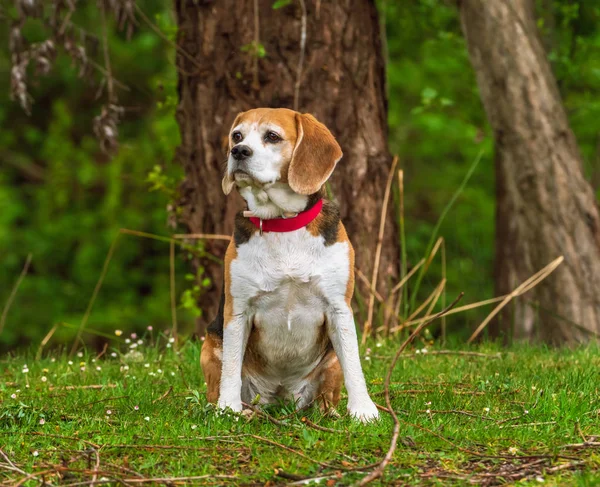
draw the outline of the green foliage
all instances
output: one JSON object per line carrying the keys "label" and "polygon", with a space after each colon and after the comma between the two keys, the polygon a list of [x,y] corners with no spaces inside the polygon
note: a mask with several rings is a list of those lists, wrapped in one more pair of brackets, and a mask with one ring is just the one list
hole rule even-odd
{"label": "green foliage", "polygon": [[[1,468],[0,484],[13,485],[30,473],[45,471],[44,481],[54,485],[62,483],[51,466],[57,465],[69,483],[90,481],[97,451],[100,476],[110,476],[112,481],[137,477],[164,478],[208,475],[207,482],[228,485],[257,485],[289,483],[275,471],[306,477],[332,476],[340,485],[352,485],[367,474],[355,469],[381,460],[390,445],[392,418],[382,410],[379,422],[365,426],[347,417],[345,396],[338,408],[339,420],[322,414],[317,406],[296,413],[292,401],[263,407],[276,423],[257,413],[242,416],[216,412],[214,406],[206,403],[206,386],[199,370],[200,343],[187,342],[175,351],[166,337],[148,332],[127,344],[115,335],[102,359],[84,350],[71,359],[57,352],[37,360],[31,355],[17,355],[4,364],[0,386],[0,441],[3,453],[26,474]],[[539,476],[549,485],[599,485],[599,458],[592,448],[563,448],[597,434],[600,399],[597,393],[597,373],[600,363],[598,347],[563,350],[523,347],[504,349],[488,343],[468,351],[476,355],[436,354],[439,350],[421,342],[398,362],[391,379],[391,403],[400,420],[400,440],[383,479],[371,485],[388,485],[399,478],[403,485],[476,485],[509,479],[521,485],[540,485]],[[371,343],[361,353],[369,390],[377,404],[384,404],[383,381],[398,343],[391,342]],[[41,475],[26,484],[38,486]],[[235,478],[219,479],[215,475],[231,475]],[[574,468],[564,468],[575,460]]]}
{"label": "green foliage", "polygon": [[282,8],[291,4],[293,2],[290,0],[277,0],[273,3],[272,8],[274,9],[278,9]]}
{"label": "green foliage", "polygon": [[[29,251],[33,254],[31,270],[23,282],[2,334],[2,348],[31,340],[39,341],[56,322],[79,323],[99,276],[106,254],[120,227],[166,235],[167,205],[174,197],[182,172],[172,161],[179,142],[179,133],[174,114],[176,103],[176,74],[171,47],[147,28],[141,27],[130,41],[112,27],[110,38],[111,65],[116,78],[128,87],[130,91],[116,90],[126,111],[120,128],[121,148],[114,158],[101,153],[92,129],[92,120],[98,113],[102,100],[95,99],[98,87],[87,88],[65,57],[59,57],[55,68],[48,77],[42,77],[29,88],[34,99],[31,116],[27,117],[15,102],[0,103],[0,200],[3,210],[0,214],[0,303],[4,303]],[[169,244],[125,235],[121,239],[89,321],[90,328],[101,330],[117,327],[134,330],[150,325],[163,328],[170,320],[169,295]],[[96,4],[89,4],[77,19],[78,24],[98,34]],[[143,7],[173,26],[172,14],[161,2],[145,2]],[[7,43],[0,50],[0,71],[8,73]],[[73,329],[60,327],[54,338],[60,341],[74,336]],[[41,27],[32,25],[28,31],[30,38],[41,38]],[[9,79],[5,76],[0,79],[0,91],[7,97]],[[183,276],[184,263],[177,259],[177,275]],[[192,315],[183,323],[192,326]],[[181,278],[178,289],[185,287]]]}
{"label": "green foliage", "polygon": [[[9,76],[0,77],[0,91],[5,98],[0,107],[0,305],[4,304],[29,252],[33,253],[32,266],[9,313],[0,348],[40,340],[55,323],[69,323],[59,327],[54,339],[64,341],[72,338],[86,308],[110,245],[121,227],[167,236],[168,205],[177,198],[182,171],[172,160],[180,139],[175,117],[177,98],[173,46],[142,21],[130,41],[111,24],[109,40],[112,72],[130,91],[117,88],[120,103],[126,107],[120,130],[121,151],[112,159],[102,154],[91,128],[106,95],[82,82],[70,61],[61,55],[51,73],[29,85],[34,101],[30,117],[14,102],[8,101]],[[445,238],[447,293],[452,297],[465,290],[465,303],[494,296],[493,277],[495,200],[493,138],[484,113],[455,8],[443,0],[404,2],[380,0],[379,7],[386,36],[390,149],[399,155],[404,177],[406,259],[409,271],[423,256],[434,232]],[[598,139],[600,112],[600,6],[581,0],[536,0],[538,25],[583,157],[585,169],[600,199],[600,161]],[[166,242],[122,235],[90,319],[89,328],[101,333],[115,327],[140,331],[148,325],[163,327],[170,323],[169,250]],[[175,259],[181,328],[190,332],[194,319],[202,314],[195,301],[209,284],[203,272],[191,276],[188,261],[199,254],[215,260],[200,243],[184,247],[183,259]],[[146,0],[137,3],[171,43],[177,32],[173,14],[164,2]],[[418,292],[403,301],[421,302],[439,282],[444,271],[438,254],[423,277]],[[79,6],[73,22],[97,36],[101,34],[96,3]],[[480,165],[436,231],[437,221],[479,154],[483,154]],[[447,319],[452,331],[471,330],[487,310]],[[9,73],[8,22],[0,23],[0,72]],[[29,41],[44,39],[44,25],[29,21],[23,32]],[[244,55],[261,58],[267,55],[263,44],[251,42],[242,48]],[[293,4],[288,0],[273,1],[274,10]],[[102,53],[93,58],[103,65]],[[397,208],[399,196],[396,188],[394,198]]]}
{"label": "green foliage", "polygon": [[264,58],[266,55],[266,50],[264,45],[260,42],[252,41],[252,42],[241,47],[241,51],[249,54],[254,57],[260,58]]}

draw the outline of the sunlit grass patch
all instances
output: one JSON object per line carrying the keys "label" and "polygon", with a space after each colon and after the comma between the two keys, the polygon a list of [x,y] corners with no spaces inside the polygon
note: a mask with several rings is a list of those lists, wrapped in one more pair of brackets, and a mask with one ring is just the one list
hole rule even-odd
{"label": "sunlit grass patch", "polygon": [[[313,477],[345,486],[361,479],[383,457],[389,446],[392,422],[385,412],[376,424],[361,425],[344,414],[339,420],[324,416],[315,408],[296,413],[290,402],[241,416],[218,412],[204,400],[205,387],[199,365],[199,343],[187,342],[176,350],[166,337],[118,337],[121,343],[99,356],[83,350],[70,359],[66,354],[50,354],[37,361],[33,356],[17,356],[3,361],[0,391],[0,444],[5,457],[0,458],[0,482],[11,486],[28,478],[23,485],[38,485],[43,480],[51,484],[67,485],[94,480],[167,483],[170,479],[203,484],[286,484]],[[380,485],[393,482],[424,485],[494,485],[519,481],[536,485],[543,479],[546,485],[594,485],[599,482],[597,449],[600,436],[599,354],[596,346],[572,351],[519,346],[504,350],[489,344],[466,350],[444,351],[419,344],[400,358],[390,383],[391,402],[401,421],[400,441]],[[398,343],[371,341],[360,351],[370,390],[376,402],[384,405],[383,380]]]}

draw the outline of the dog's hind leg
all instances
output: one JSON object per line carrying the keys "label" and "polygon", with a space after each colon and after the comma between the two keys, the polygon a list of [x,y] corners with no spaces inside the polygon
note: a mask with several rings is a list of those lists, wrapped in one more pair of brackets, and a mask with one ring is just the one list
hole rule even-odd
{"label": "dog's hind leg", "polygon": [[222,361],[222,352],[223,346],[222,339],[215,335],[209,332],[206,336],[204,343],[201,350],[201,355],[200,362],[207,386],[207,401],[211,403],[217,403],[219,396],[219,392],[221,379]]}
{"label": "dog's hind leg", "polygon": [[317,391],[317,397],[319,401],[319,407],[323,413],[338,415],[335,410],[340,400],[343,377],[342,370],[337,355],[332,351],[327,354],[327,360],[323,363],[319,387]]}
{"label": "dog's hind leg", "polygon": [[296,399],[299,409],[307,406],[314,401],[317,401],[322,412],[335,414],[335,410],[340,400],[343,377],[342,371],[336,354],[332,348],[325,355],[318,365],[309,375],[305,377],[305,382],[300,399]]}

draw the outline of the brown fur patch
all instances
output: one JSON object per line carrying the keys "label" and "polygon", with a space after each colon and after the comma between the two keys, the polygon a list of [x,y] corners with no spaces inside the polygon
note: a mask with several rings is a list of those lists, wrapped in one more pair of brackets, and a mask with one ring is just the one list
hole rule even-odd
{"label": "brown fur patch", "polygon": [[320,189],[334,170],[336,164],[343,155],[339,145],[327,127],[315,119],[312,115],[296,113],[295,115],[297,130],[297,140],[289,167],[288,174],[288,181],[290,186],[295,192],[306,195],[314,193]]}
{"label": "brown fur patch", "polygon": [[320,213],[313,221],[308,224],[307,229],[313,236],[323,236],[326,246],[332,245],[338,241],[339,226],[341,225],[339,210],[336,204],[328,200],[323,200],[323,207]]}
{"label": "brown fur patch", "polygon": [[[292,147],[295,147],[297,136],[296,116],[297,112],[289,109],[281,108],[257,108],[238,114],[231,127],[230,132],[237,126],[243,123],[254,124],[272,123],[282,128],[284,133],[280,134],[284,140],[290,142]],[[229,151],[235,145],[230,136],[229,139]]]}
{"label": "brown fur patch", "polygon": [[250,333],[244,357],[242,375],[244,376],[248,375],[257,376],[263,375],[266,366],[265,361],[261,354],[258,351],[258,346],[260,339],[260,330],[255,326],[253,326]]}
{"label": "brown fur patch", "polygon": [[354,290],[355,280],[355,274],[354,270],[355,266],[355,253],[344,226],[341,222],[338,228],[338,235],[337,242],[347,242],[349,250],[348,262],[349,270],[348,279],[345,296],[346,303],[351,307],[351,302]]}
{"label": "brown fur patch", "polygon": [[233,298],[231,294],[231,264],[237,257],[237,249],[235,244],[232,240],[228,246],[225,256],[224,263],[224,289],[225,299],[223,315],[224,321],[223,326],[227,327],[233,316]]}
{"label": "brown fur patch", "polygon": [[219,357],[222,352],[222,340],[209,332],[206,336],[201,351],[201,359],[200,357],[201,366],[207,386],[207,402],[214,403],[218,402],[220,385],[222,365],[222,361]]}
{"label": "brown fur patch", "polygon": [[324,412],[336,407],[340,400],[343,375],[338,358],[333,349],[331,347],[316,368],[306,376],[306,380],[313,382],[318,382],[316,397],[318,398],[320,408]]}

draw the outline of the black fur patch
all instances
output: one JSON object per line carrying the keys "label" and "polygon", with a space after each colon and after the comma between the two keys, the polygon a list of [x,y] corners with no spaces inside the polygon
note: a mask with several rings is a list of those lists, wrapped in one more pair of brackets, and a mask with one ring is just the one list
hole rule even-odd
{"label": "black fur patch", "polygon": [[234,240],[236,247],[238,247],[243,244],[249,241],[252,235],[258,230],[256,226],[251,222],[249,218],[243,216],[244,213],[240,212],[236,214],[235,220],[234,235]]}
{"label": "black fur patch", "polygon": [[323,236],[326,246],[330,246],[337,242],[339,225],[340,223],[340,214],[339,207],[334,203],[328,200],[323,200],[323,207],[318,220],[318,228],[319,234]]}
{"label": "black fur patch", "polygon": [[223,339],[224,317],[224,309],[225,297],[224,288],[225,284],[223,282],[223,287],[220,300],[219,308],[214,320],[210,324],[207,329],[207,333],[210,333],[222,339]]}
{"label": "black fur patch", "polygon": [[326,195],[324,190],[322,187],[319,191],[308,196],[308,198],[306,206],[304,211],[305,211],[313,207],[319,200],[324,199]]}

